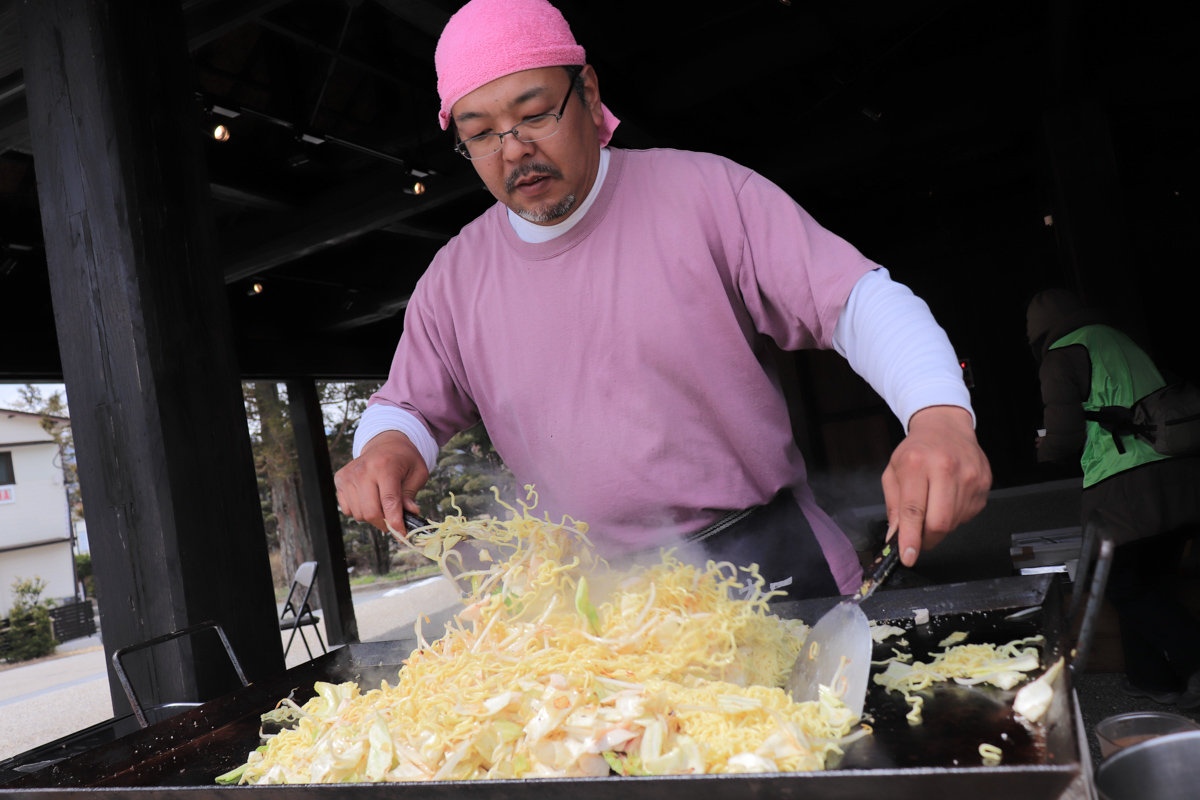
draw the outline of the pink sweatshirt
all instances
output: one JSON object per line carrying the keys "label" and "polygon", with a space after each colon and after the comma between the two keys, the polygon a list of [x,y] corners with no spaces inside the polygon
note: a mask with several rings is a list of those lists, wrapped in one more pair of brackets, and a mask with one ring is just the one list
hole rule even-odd
{"label": "pink sweatshirt", "polygon": [[725,511],[766,503],[782,486],[793,486],[843,593],[855,588],[861,574],[855,553],[843,534],[813,500],[775,371],[761,337],[770,336],[784,349],[829,348],[839,314],[858,278],[878,266],[816,222],[777,186],[742,166],[715,155],[667,150],[613,151],[608,173],[594,205],[579,224],[551,242],[533,244],[518,239],[499,203],[470,224],[440,251],[415,289],[388,380],[370,402],[397,405],[421,419],[439,444],[482,418],[499,453],[521,483],[534,484],[552,520],[565,513],[590,524],[592,540],[608,555],[667,544],[712,522]]}

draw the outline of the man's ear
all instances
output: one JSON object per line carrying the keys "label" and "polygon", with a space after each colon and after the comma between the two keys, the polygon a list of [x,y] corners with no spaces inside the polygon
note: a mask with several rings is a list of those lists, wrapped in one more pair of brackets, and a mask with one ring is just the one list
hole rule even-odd
{"label": "man's ear", "polygon": [[593,119],[594,123],[598,129],[602,127],[604,119],[597,76],[591,64],[584,66],[580,74],[584,81],[584,91],[585,103]]}

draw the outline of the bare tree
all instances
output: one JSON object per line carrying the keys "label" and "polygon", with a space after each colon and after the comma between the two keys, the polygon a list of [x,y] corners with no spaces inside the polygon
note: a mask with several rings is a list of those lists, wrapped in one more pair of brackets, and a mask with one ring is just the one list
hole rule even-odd
{"label": "bare tree", "polygon": [[310,529],[303,506],[294,434],[287,410],[286,398],[281,396],[278,384],[272,381],[257,381],[247,384],[246,400],[256,467],[269,499],[270,515],[267,519],[269,536],[273,527],[286,583],[290,584],[299,565],[314,558]]}
{"label": "bare tree", "polygon": [[[47,398],[43,396],[40,388],[32,384],[27,384],[18,389],[18,401],[15,409],[42,415],[41,425],[54,440],[58,447],[59,453],[57,465],[62,470],[72,521],[84,520],[82,500],[79,484],[75,452],[67,402],[63,392],[54,390]],[[63,422],[55,417],[69,420]]]}

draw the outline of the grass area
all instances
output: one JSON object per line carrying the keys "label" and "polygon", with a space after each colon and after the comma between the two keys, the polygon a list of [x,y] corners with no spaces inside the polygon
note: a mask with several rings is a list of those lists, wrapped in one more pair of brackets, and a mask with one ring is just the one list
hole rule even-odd
{"label": "grass area", "polygon": [[439,574],[440,570],[437,564],[428,564],[411,570],[395,571],[385,576],[378,576],[373,573],[350,578],[350,582],[352,586],[368,585],[372,583],[405,579],[412,580]]}
{"label": "grass area", "polygon": [[[394,571],[385,576],[378,576],[372,573],[351,577],[350,582],[352,587],[384,582],[402,580],[406,579],[410,581],[440,574],[439,567],[435,562],[412,569]],[[286,599],[290,586],[275,586],[275,598],[277,603],[281,603]],[[293,600],[298,603],[302,592]]]}

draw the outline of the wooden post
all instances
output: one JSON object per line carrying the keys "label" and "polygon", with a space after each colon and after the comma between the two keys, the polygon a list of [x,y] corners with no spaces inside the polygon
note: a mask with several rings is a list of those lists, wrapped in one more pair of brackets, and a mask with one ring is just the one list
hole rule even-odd
{"label": "wooden post", "polygon": [[1137,275],[1138,268],[1126,232],[1126,214],[1121,205],[1122,192],[1108,117],[1100,88],[1089,72],[1079,33],[1079,19],[1085,4],[1077,0],[1053,0],[1048,7],[1047,95],[1042,120],[1049,171],[1053,227],[1071,287],[1086,304],[1107,309],[1118,326],[1148,349],[1148,326]]}
{"label": "wooden post", "polygon": [[[97,583],[106,653],[211,619],[223,625],[250,681],[284,670],[271,578],[224,287],[217,260],[192,76],[180,4],[152,0],[37,0],[21,3],[25,73],[40,204],[59,345],[70,404]],[[213,642],[189,641],[180,646],[149,649],[125,666],[142,703],[206,700],[230,688],[231,669]],[[116,714],[130,708],[109,664],[110,686]]]}
{"label": "wooden post", "polygon": [[300,378],[286,381],[289,406],[301,475],[301,489],[315,557],[320,565],[317,584],[327,636],[330,644],[344,644],[360,641],[354,610],[332,470],[320,404],[313,378]]}
{"label": "wooden post", "polygon": [[1061,255],[1077,292],[1086,304],[1108,310],[1117,325],[1141,344],[1148,347],[1148,328],[1137,275],[1138,265],[1131,261],[1132,253],[1127,240],[1125,214],[1121,207],[1121,188],[1106,114],[1097,98],[1084,96],[1046,110],[1043,120],[1052,181],[1052,220]]}

